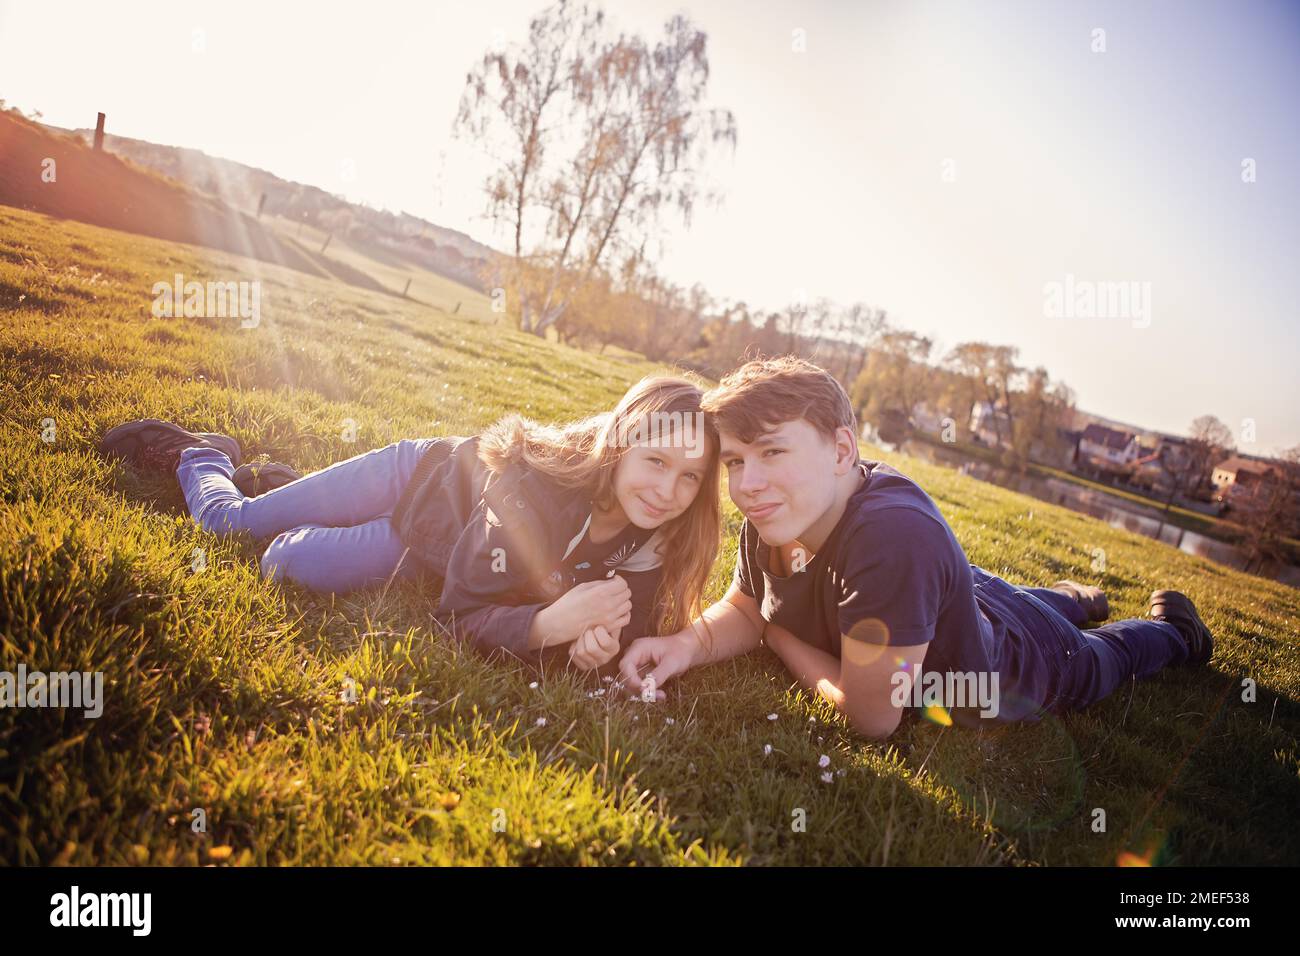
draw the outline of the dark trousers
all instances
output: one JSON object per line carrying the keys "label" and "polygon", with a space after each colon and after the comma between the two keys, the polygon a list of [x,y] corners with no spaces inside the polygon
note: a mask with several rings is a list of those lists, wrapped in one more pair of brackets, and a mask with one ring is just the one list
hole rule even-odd
{"label": "dark trousers", "polygon": [[1078,603],[1065,594],[1045,588],[1019,588],[973,565],[977,602],[986,613],[1002,619],[1015,652],[1026,660],[1014,662],[1015,681],[1001,690],[1011,692],[1010,706],[1003,705],[1003,720],[1037,720],[1047,713],[1059,713],[1084,708],[1102,699],[1132,677],[1145,678],[1166,667],[1185,663],[1189,651],[1174,625],[1147,619],[1117,620],[1092,629],[1082,629],[1088,622]]}

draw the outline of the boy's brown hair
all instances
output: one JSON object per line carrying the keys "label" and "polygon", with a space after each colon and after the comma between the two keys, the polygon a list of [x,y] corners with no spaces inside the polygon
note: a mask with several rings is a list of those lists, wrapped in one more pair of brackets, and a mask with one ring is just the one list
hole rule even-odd
{"label": "boy's brown hair", "polygon": [[857,436],[856,418],[850,399],[840,382],[825,369],[792,355],[751,361],[724,376],[718,385],[706,393],[701,402],[702,409],[713,417],[718,428],[735,434],[746,444],[752,443],[759,435],[788,421],[803,419],[833,442],[837,428],[847,427]]}

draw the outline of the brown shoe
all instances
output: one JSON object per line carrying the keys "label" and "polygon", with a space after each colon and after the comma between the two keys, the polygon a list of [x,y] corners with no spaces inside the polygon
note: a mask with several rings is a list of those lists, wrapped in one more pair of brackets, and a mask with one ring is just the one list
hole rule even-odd
{"label": "brown shoe", "polygon": [[1157,590],[1151,595],[1148,616],[1155,620],[1169,622],[1177,628],[1189,650],[1188,664],[1195,665],[1208,663],[1213,653],[1214,641],[1211,633],[1199,616],[1193,603],[1184,593],[1170,590]]}
{"label": "brown shoe", "polygon": [[104,456],[119,458],[138,468],[175,474],[182,451],[196,447],[212,448],[225,454],[236,468],[241,464],[241,451],[238,442],[229,436],[212,433],[192,433],[172,423],[154,419],[144,419],[125,423],[110,430],[100,441],[99,450]]}
{"label": "brown shoe", "polygon": [[1075,600],[1088,616],[1088,622],[1108,620],[1110,614],[1108,600],[1100,587],[1083,585],[1063,579],[1052,586],[1052,590],[1063,593]]}
{"label": "brown shoe", "polygon": [[253,498],[300,479],[302,475],[290,466],[276,462],[256,462],[241,465],[232,475],[232,481],[245,497]]}

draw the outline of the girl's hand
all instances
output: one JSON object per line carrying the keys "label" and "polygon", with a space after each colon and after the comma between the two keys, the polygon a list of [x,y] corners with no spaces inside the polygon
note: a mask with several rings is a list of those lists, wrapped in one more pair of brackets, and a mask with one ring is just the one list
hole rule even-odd
{"label": "girl's hand", "polygon": [[630,621],[632,607],[630,587],[623,578],[616,576],[606,580],[583,583],[571,589],[536,615],[534,629],[540,642],[534,645],[530,634],[530,646],[553,646],[578,640],[586,632],[600,626],[608,633],[617,633]]}
{"label": "girl's hand", "polygon": [[598,626],[588,630],[570,647],[570,664],[580,670],[594,670],[617,656],[620,649],[617,629],[612,636],[603,626]]}

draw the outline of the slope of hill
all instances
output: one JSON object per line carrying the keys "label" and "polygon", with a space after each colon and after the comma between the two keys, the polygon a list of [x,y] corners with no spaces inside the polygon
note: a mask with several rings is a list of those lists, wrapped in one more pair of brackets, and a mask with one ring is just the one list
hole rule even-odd
{"label": "slope of hill", "polygon": [[121,230],[233,252],[319,276],[329,274],[300,250],[282,241],[252,218],[110,153],[93,151],[76,136],[55,134],[11,111],[0,112],[0,203]]}
{"label": "slope of hill", "polygon": [[[890,459],[929,488],[973,562],[1026,585],[1071,577],[1104,585],[1116,617],[1137,615],[1154,586],[1176,586],[1193,595],[1219,642],[1214,665],[1133,683],[1084,713],[977,733],[920,721],[884,745],[866,743],[824,706],[790,689],[790,678],[767,651],[687,674],[659,706],[624,701],[604,685],[472,655],[430,624],[437,582],[410,582],[330,599],[261,579],[256,541],[204,534],[184,514],[175,481],[141,476],[95,455],[97,437],[122,420],[152,415],[235,436],[250,457],[264,453],[306,471],[404,437],[475,433],[508,409],[555,421],[610,407],[630,382],[656,367],[583,352],[290,269],[267,266],[268,304],[256,329],[226,320],[150,317],[149,284],[157,273],[232,274],[251,268],[241,258],[0,207],[0,668],[102,672],[105,710],[96,720],[55,708],[0,708],[0,864],[476,864],[925,864],[1018,863],[1299,864],[1300,592],[1198,559],[1075,513],[908,458]],[[725,499],[728,534],[709,589],[715,600],[729,581],[739,516]],[[806,829],[792,833],[792,808],[804,810]],[[192,830],[194,808],[205,810],[206,831]],[[1096,807],[1106,809],[1106,830],[1094,830]],[[1100,547],[1106,571],[1090,571]]]}
{"label": "slope of hill", "polygon": [[412,298],[446,311],[485,321],[494,320],[487,299],[474,288],[435,269],[429,261],[364,240],[330,236],[328,232],[271,215],[260,217],[108,151],[94,151],[75,133],[59,132],[28,120],[15,111],[0,111],[0,204],[158,238],[204,246],[319,277],[331,277],[360,288],[400,296],[404,291]]}
{"label": "slope of hill", "polygon": [[[285,180],[269,172],[188,148],[168,146],[105,133],[104,149],[212,196],[234,208],[255,214],[261,205],[264,213],[344,234],[353,239],[363,239],[422,261],[428,268],[475,288],[480,288],[479,269],[495,253],[460,231],[449,229],[405,213],[395,214],[349,202],[316,187]],[[90,144],[93,140],[93,129],[68,131]]]}

